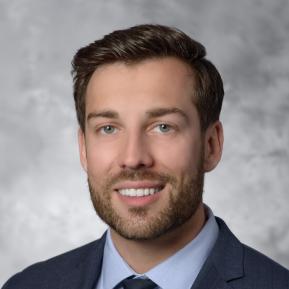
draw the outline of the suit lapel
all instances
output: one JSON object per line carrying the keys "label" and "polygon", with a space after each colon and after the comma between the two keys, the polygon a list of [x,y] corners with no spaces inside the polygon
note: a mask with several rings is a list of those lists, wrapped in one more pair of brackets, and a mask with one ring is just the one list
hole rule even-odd
{"label": "suit lapel", "polygon": [[101,239],[95,242],[95,246],[93,246],[87,257],[81,262],[76,266],[69,272],[61,278],[58,289],[94,289],[101,272],[102,263],[104,247],[105,244],[106,234],[104,234]]}
{"label": "suit lapel", "polygon": [[244,277],[243,266],[243,245],[239,241],[232,233],[226,225],[220,218],[216,218],[217,222],[219,226],[219,235],[215,245],[212,251],[201,270],[191,289],[228,289],[232,288],[229,281]]}
{"label": "suit lapel", "polygon": [[192,287],[190,288],[193,289],[232,289],[228,284],[228,283],[223,280],[220,275],[216,268],[213,265],[209,267],[204,271],[203,270],[203,274],[202,278],[197,278]]}

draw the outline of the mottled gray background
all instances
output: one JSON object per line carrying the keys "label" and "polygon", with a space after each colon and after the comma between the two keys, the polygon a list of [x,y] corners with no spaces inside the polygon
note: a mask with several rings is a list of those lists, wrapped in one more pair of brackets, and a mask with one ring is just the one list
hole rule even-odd
{"label": "mottled gray background", "polygon": [[225,130],[225,143],[223,160],[218,168],[207,176],[205,199],[217,215],[222,216],[241,240],[263,252],[289,268],[289,214],[288,210],[289,190],[289,128],[289,0],[197,1],[145,0],[92,1],[70,0],[0,0],[0,31],[1,35],[0,72],[0,234],[0,285],[13,273],[34,262],[45,259],[95,239],[104,231],[105,227],[95,215],[90,203],[85,176],[79,165],[76,136],[77,125],[73,106],[70,71],[70,60],[78,48],[115,29],[148,22],[172,25],[182,29],[203,43],[207,48],[209,58],[217,65],[224,78],[226,93],[222,117]]}

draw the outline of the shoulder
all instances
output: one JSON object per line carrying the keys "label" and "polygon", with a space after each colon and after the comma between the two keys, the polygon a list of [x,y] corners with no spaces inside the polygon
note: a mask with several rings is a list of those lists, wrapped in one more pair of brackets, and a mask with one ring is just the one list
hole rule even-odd
{"label": "shoulder", "polygon": [[244,253],[244,275],[246,279],[252,283],[252,282],[256,283],[256,279],[259,284],[260,284],[258,288],[267,288],[269,284],[273,284],[272,288],[289,288],[289,272],[287,269],[268,257],[254,249],[244,244],[243,243]]}
{"label": "shoulder", "polygon": [[[97,257],[102,258],[103,249],[105,237],[104,235],[101,239],[95,241],[57,256],[47,260],[32,265],[28,267],[22,271],[11,277],[5,284],[2,289],[33,289],[52,288],[56,288],[58,283],[65,274],[67,274],[83,264],[88,262],[93,258],[97,259]],[[46,284],[50,284],[49,286]]]}
{"label": "shoulder", "polygon": [[289,271],[285,268],[265,255],[250,247],[240,242],[229,229],[222,219],[216,218],[220,229],[218,238],[213,255],[214,264],[220,273],[223,279],[232,284],[235,289],[243,288],[281,289],[289,288]]}

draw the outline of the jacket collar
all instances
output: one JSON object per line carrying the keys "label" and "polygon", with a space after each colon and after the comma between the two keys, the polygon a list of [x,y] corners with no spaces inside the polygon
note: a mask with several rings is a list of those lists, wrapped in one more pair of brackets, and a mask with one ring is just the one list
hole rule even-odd
{"label": "jacket collar", "polygon": [[226,225],[220,218],[216,217],[217,222],[219,226],[219,236],[213,249],[211,253],[206,261],[195,282],[191,289],[211,289],[215,288],[222,289],[227,289],[231,288],[229,282],[236,279],[240,278],[244,276],[243,261],[243,246],[239,241],[233,234]]}
{"label": "jacket collar", "polygon": [[95,241],[86,256],[82,261],[73,268],[64,276],[61,279],[59,287],[57,289],[90,289],[95,288],[96,284],[101,272],[103,254],[106,236],[106,232],[99,240]]}

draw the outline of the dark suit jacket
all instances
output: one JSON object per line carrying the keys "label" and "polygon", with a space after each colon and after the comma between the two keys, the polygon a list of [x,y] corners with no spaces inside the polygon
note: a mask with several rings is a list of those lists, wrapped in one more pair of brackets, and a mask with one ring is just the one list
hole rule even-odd
{"label": "dark suit jacket", "polygon": [[[221,219],[217,218],[220,229],[219,237],[212,251],[200,272],[194,284],[191,289],[289,289],[289,271],[253,249],[240,243]],[[105,241],[105,233],[102,238],[96,241],[59,256],[53,258],[47,261],[35,264],[14,276],[6,283],[2,289],[95,289],[96,284],[101,271],[103,252]],[[178,270],[176,267],[176,275]]]}

